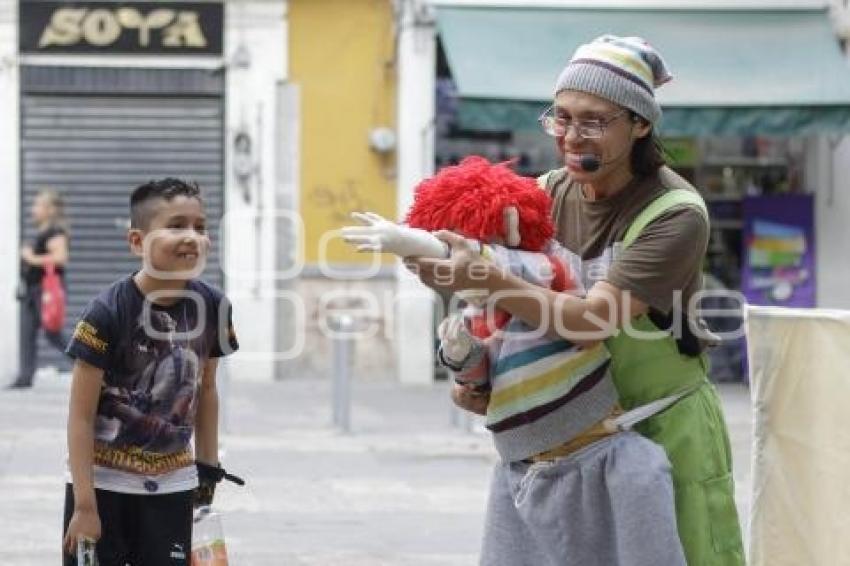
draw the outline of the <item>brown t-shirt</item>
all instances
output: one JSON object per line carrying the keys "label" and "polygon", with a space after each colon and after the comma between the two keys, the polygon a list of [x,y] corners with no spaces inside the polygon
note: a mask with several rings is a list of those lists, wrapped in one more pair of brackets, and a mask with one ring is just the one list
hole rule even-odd
{"label": "brown t-shirt", "polygon": [[[547,179],[547,189],[553,198],[553,216],[556,227],[556,237],[562,245],[582,257],[582,279],[588,290],[596,281],[604,280],[622,290],[628,291],[650,307],[650,318],[662,328],[668,328],[676,311],[686,317],[692,296],[702,288],[702,264],[709,238],[709,226],[703,214],[692,205],[678,205],[663,213],[645,227],[631,245],[624,249],[621,242],[636,216],[651,202],[666,192],[675,189],[695,190],[689,183],[667,167],[662,167],[656,175],[633,179],[628,186],[609,198],[591,201],[584,197],[581,184],[572,181],[564,169],[551,173]],[[686,336],[678,342],[681,351],[692,354],[703,349],[704,343],[695,341],[687,323],[683,319]],[[681,291],[680,300],[675,296]],[[673,309],[678,304],[682,309]]]}

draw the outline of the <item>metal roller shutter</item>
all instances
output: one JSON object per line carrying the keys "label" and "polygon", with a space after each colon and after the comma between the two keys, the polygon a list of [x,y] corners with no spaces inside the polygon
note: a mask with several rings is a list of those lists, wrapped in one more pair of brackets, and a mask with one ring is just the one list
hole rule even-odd
{"label": "metal roller shutter", "polygon": [[[64,195],[71,233],[70,245],[71,259],[67,270],[68,308],[66,331],[70,334],[74,323],[88,301],[113,281],[138,268],[139,260],[130,254],[126,240],[129,196],[133,188],[151,179],[174,176],[197,182],[202,188],[213,246],[204,277],[212,284],[222,287],[220,223],[223,212],[223,99],[220,88],[218,95],[177,92],[166,95],[160,79],[155,93],[142,95],[120,92],[103,95],[109,89],[90,81],[95,93],[75,93],[23,92],[21,105],[22,165],[21,169],[22,195],[21,223],[23,241],[31,241],[35,231],[29,220],[29,211],[34,198],[42,187],[58,189]],[[63,366],[62,357],[41,338],[39,346],[39,363]],[[147,77],[156,76],[157,70],[141,70]],[[134,70],[115,70],[125,77]],[[139,93],[139,81],[123,81],[136,85],[135,92]],[[123,84],[113,76],[110,85]],[[46,76],[43,68],[38,77]]]}

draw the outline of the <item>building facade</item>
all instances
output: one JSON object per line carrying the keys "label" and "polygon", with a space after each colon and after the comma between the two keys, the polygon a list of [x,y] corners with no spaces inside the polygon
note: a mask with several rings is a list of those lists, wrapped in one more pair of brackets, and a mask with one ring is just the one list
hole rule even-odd
{"label": "building facade", "polygon": [[[5,195],[3,208],[0,295],[12,298],[17,281],[19,248],[34,235],[28,219],[32,198],[42,187],[58,190],[65,199],[71,233],[71,257],[68,270],[68,332],[87,301],[113,280],[130,273],[137,264],[126,245],[129,191],[152,178],[175,176],[199,182],[204,194],[213,246],[204,278],[226,289],[234,302],[240,338],[248,351],[229,365],[240,376],[270,380],[274,368],[269,353],[275,351],[275,312],[265,304],[263,272],[273,271],[276,254],[275,224],[265,219],[262,203],[273,203],[281,191],[293,189],[278,181],[281,148],[275,135],[286,73],[285,4],[271,1],[135,2],[21,2],[0,3],[0,40],[2,95],[2,173]],[[0,315],[11,324],[0,354],[3,375],[17,370],[17,304],[5,299],[0,302]],[[43,361],[61,363],[44,349]]]}

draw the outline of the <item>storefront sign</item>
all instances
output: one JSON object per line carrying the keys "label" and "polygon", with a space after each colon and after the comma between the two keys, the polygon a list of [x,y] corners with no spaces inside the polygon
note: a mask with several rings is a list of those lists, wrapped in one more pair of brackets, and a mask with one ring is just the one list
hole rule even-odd
{"label": "storefront sign", "polygon": [[21,53],[105,53],[138,54],[195,54],[218,55],[222,54],[223,18],[223,5],[219,2],[84,2],[32,1],[20,0],[20,34],[19,45]]}
{"label": "storefront sign", "polygon": [[744,263],[742,271],[742,291],[750,304],[795,307],[815,307],[815,275],[814,207],[813,197],[806,194],[751,197],[745,198],[743,204],[744,226]]}

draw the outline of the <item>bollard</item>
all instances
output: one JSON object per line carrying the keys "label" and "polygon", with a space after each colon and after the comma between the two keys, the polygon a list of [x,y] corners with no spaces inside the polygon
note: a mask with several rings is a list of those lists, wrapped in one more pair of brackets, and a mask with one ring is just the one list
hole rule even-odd
{"label": "bollard", "polygon": [[353,338],[354,320],[351,315],[342,314],[332,316],[330,325],[334,332],[333,342],[334,358],[333,369],[334,373],[333,380],[333,424],[344,432],[350,432],[351,377],[353,360]]}

